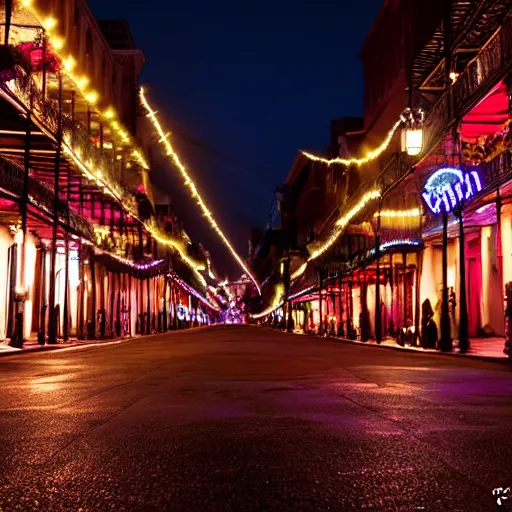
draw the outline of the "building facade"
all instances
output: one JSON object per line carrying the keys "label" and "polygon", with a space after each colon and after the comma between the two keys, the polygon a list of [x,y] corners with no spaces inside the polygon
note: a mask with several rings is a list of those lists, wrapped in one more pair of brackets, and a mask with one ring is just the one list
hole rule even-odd
{"label": "building facade", "polygon": [[342,121],[334,122],[330,153],[324,157],[300,153],[288,177],[295,190],[292,205],[298,224],[298,243],[308,254],[290,257],[289,293],[276,293],[279,297],[255,317],[265,319],[288,312],[296,328],[339,335],[360,340],[396,338],[400,344],[410,343],[443,350],[468,349],[471,338],[490,337],[490,342],[503,345],[504,337],[510,340],[512,288],[512,188],[510,130],[511,102],[512,7],[508,2],[456,1],[415,2],[407,0],[386,0],[361,52],[364,70],[364,119],[344,129]]}
{"label": "building facade", "polygon": [[147,150],[151,142],[140,136],[145,114],[138,100],[138,75],[144,63],[144,54],[134,45],[127,23],[118,21],[96,22],[84,0],[15,0],[1,3],[0,24],[0,259],[5,271],[0,288],[0,338],[20,347],[27,338],[37,338],[41,344],[76,338],[89,339],[120,337],[166,330],[173,327],[204,324],[215,320],[219,308],[207,287],[213,283],[208,276],[209,255],[189,239],[181,224],[171,211],[155,207],[150,183],[151,161]]}

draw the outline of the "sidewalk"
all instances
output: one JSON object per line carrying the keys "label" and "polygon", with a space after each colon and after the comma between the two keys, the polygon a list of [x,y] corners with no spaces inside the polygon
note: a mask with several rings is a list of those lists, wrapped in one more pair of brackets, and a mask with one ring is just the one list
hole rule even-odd
{"label": "sidewalk", "polygon": [[125,341],[133,340],[143,337],[141,336],[135,336],[118,339],[86,340],[71,339],[67,342],[60,341],[59,343],[50,345],[51,344],[39,345],[35,339],[30,339],[26,340],[22,349],[11,347],[8,341],[0,342],[0,357],[9,355],[49,351],[66,349],[82,347],[86,347],[121,343]]}
{"label": "sidewalk", "polygon": [[[508,357],[503,351],[505,344],[505,339],[502,337],[495,337],[470,339],[470,349],[466,354],[461,354],[458,349],[458,341],[454,341],[452,352],[443,352],[433,349],[426,349],[407,345],[403,347],[399,345],[394,338],[387,338],[380,343],[382,344],[377,344],[375,340],[369,340],[365,342],[334,336],[324,336],[329,340],[360,345],[377,347],[395,350],[419,352],[447,356],[464,357],[495,362],[504,362],[512,364],[512,358]],[[294,334],[306,334],[301,331],[295,329]]]}
{"label": "sidewalk", "polygon": [[73,338],[67,342],[59,341],[59,343],[50,345],[46,344],[41,346],[37,343],[37,339],[33,338],[26,340],[22,349],[11,347],[8,341],[0,342],[0,357],[5,356],[19,354],[40,352],[69,349],[75,349],[96,346],[102,346],[118,344],[142,339],[165,334],[177,333],[183,331],[188,331],[208,328],[210,326],[199,326],[172,330],[164,332],[154,332],[150,334],[137,335],[129,337],[94,340],[80,340]]}
{"label": "sidewalk", "polygon": [[421,347],[416,347],[408,345],[403,347],[397,344],[396,340],[391,338],[383,340],[380,345],[375,342],[375,340],[371,340],[364,342],[329,336],[328,338],[348,343],[363,345],[380,347],[390,349],[406,351],[412,351],[432,354],[465,357],[489,361],[500,362],[508,362],[512,363],[512,358],[509,358],[503,351],[505,344],[504,338],[498,337],[470,339],[470,349],[466,354],[461,354],[458,350],[457,341],[454,341],[454,347],[452,352],[443,352],[433,349],[425,349]]}

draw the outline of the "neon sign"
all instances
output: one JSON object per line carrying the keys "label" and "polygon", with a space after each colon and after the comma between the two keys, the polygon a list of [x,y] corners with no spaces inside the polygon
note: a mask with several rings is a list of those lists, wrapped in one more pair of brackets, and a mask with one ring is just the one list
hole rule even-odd
{"label": "neon sign", "polygon": [[423,197],[430,210],[435,214],[439,214],[443,209],[447,214],[465,201],[469,200],[476,194],[482,190],[482,186],[480,178],[476,171],[463,172],[462,170],[454,168],[441,168],[432,174],[427,181],[424,187]]}
{"label": "neon sign", "polygon": [[178,304],[177,312],[177,316],[180,321],[190,321],[190,314],[188,308],[180,303],[181,304]]}
{"label": "neon sign", "polygon": [[419,246],[420,242],[415,240],[407,239],[396,239],[384,243],[380,246],[380,250],[383,251],[388,248],[396,246],[406,245],[413,246]]}

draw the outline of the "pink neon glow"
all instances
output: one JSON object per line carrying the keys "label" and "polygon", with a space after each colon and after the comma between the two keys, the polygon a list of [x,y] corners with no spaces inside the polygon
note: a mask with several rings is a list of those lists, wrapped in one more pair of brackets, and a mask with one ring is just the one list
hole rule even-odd
{"label": "pink neon glow", "polygon": [[176,282],[186,291],[192,295],[193,295],[204,304],[210,308],[214,310],[219,310],[219,308],[214,306],[204,297],[200,294],[193,288],[178,277],[174,275],[173,280]]}
{"label": "pink neon glow", "polygon": [[471,142],[478,142],[478,138],[493,135],[502,129],[503,125],[508,119],[508,100],[506,91],[506,87],[502,82],[495,87],[491,93],[465,116],[462,123],[461,131],[462,139]]}

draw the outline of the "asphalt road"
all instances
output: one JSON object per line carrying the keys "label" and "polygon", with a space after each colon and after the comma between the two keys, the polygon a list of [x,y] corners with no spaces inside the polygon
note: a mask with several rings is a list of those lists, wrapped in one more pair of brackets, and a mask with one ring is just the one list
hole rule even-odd
{"label": "asphalt road", "polygon": [[156,511],[165,510],[206,511],[392,510],[497,511],[493,488],[512,486],[512,368],[503,365],[338,343],[313,337],[292,335],[253,327],[217,327],[168,334],[109,346],[4,357],[0,361],[0,511]]}

